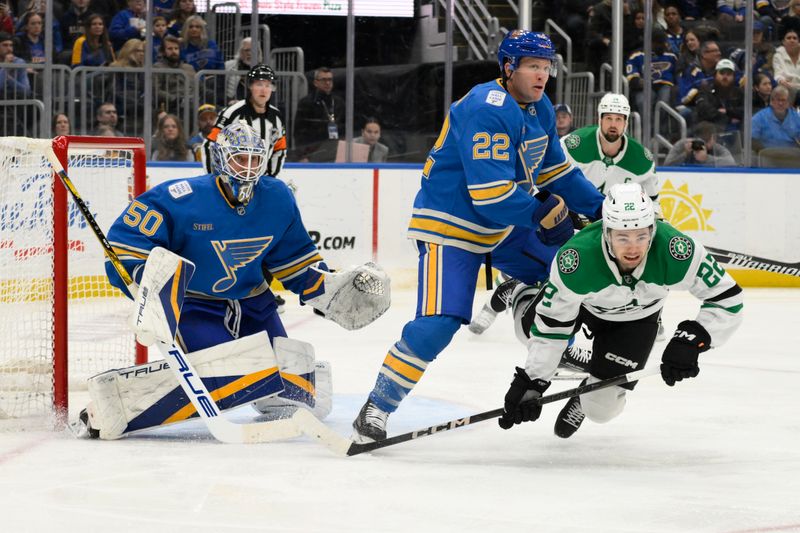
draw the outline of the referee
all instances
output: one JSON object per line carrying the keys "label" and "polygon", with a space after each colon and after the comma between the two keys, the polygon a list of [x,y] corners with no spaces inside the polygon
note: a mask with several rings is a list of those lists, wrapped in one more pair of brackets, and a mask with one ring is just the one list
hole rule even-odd
{"label": "referee", "polygon": [[248,98],[234,103],[223,109],[220,113],[214,127],[203,145],[202,156],[206,172],[212,173],[210,152],[211,144],[215,141],[219,131],[226,126],[238,120],[243,120],[255,129],[264,140],[267,148],[269,161],[266,174],[274,177],[279,174],[286,156],[287,143],[284,122],[279,110],[274,106],[270,105],[270,100],[274,89],[273,84],[275,77],[274,70],[265,64],[257,64],[250,69],[246,77],[248,89]]}

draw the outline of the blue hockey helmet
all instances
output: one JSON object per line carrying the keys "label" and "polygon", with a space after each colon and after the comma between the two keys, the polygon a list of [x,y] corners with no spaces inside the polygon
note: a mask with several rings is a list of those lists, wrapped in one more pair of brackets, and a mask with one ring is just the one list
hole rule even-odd
{"label": "blue hockey helmet", "polygon": [[504,74],[504,64],[509,63],[513,72],[518,66],[520,58],[525,57],[532,57],[551,60],[551,76],[555,76],[556,49],[550,39],[545,33],[523,30],[513,30],[507,34],[501,43],[498,50],[498,62],[502,73]]}
{"label": "blue hockey helmet", "polygon": [[218,134],[211,148],[212,167],[230,187],[239,202],[246,204],[250,200],[255,185],[266,172],[268,163],[267,150],[264,141],[252,127],[243,121],[236,121],[223,128]]}

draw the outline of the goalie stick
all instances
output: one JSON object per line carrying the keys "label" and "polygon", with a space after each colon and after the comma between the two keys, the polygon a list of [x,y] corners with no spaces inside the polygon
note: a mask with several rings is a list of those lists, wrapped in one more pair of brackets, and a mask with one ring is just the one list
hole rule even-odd
{"label": "goalie stick", "polygon": [[724,265],[737,266],[748,269],[759,270],[800,277],[800,262],[792,263],[787,263],[743,253],[707,246],[705,246],[706,250],[713,255],[716,260]]}
{"label": "goalie stick", "polygon": [[[222,416],[211,395],[181,348],[174,343],[157,341],[157,345],[181,387],[214,437],[221,442],[230,443],[264,443],[306,435],[315,439],[341,455],[346,453],[352,442],[336,434],[305,409],[298,409],[291,418],[281,420],[243,424],[236,424]],[[134,281],[125,269],[109,242],[66,172],[53,149],[49,147],[46,154],[51,166],[73,198],[80,212],[99,241],[106,255],[126,285],[130,288]]]}
{"label": "goalie stick", "polygon": [[[479,422],[500,417],[504,412],[503,407],[458,419],[451,420],[446,422],[374,442],[361,444],[353,443],[346,452],[348,456],[352,456],[423,437],[447,431]],[[624,375],[603,380],[541,397],[531,401],[539,405],[543,405],[608,387],[630,383],[652,375],[660,374],[658,365],[647,369],[638,370]]]}

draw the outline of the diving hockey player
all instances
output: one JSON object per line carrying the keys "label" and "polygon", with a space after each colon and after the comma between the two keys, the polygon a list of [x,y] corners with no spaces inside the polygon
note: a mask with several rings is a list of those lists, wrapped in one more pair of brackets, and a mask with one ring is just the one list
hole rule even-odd
{"label": "diving hockey player", "polygon": [[[152,294],[134,316],[137,339],[146,346],[157,340],[178,343],[186,352],[223,410],[256,400],[255,407],[266,414],[284,415],[286,409],[305,405],[322,419],[330,410],[330,370],[327,363],[316,362],[312,345],[288,338],[262,270],[269,272],[304,302],[323,312],[325,316],[350,330],[365,326],[383,313],[389,305],[389,280],[377,265],[369,264],[336,273],[329,272],[303,224],[292,193],[282,181],[264,174],[270,153],[260,135],[246,123],[237,121],[220,130],[212,149],[214,174],[162,183],[133,200],[108,231],[108,240],[135,283],[130,292],[139,293],[137,283]],[[102,438],[117,438],[130,432],[184,419],[192,414],[188,400],[169,372],[161,372],[160,362],[131,369],[109,371],[89,380],[92,403],[86,412],[92,429]],[[110,261],[105,264],[110,283],[133,297]],[[147,277],[150,272],[162,273],[155,282]]]}
{"label": "diving hockey player", "polygon": [[498,58],[502,78],[476,86],[451,107],[425,165],[408,232],[409,237],[416,240],[419,253],[417,317],[405,325],[400,340],[388,351],[372,392],[354,422],[354,439],[362,443],[386,438],[386,420],[424,374],[425,369],[448,344],[462,324],[469,324],[478,272],[488,252],[497,268],[530,284],[545,279],[554,252],[574,233],[567,207],[590,217],[599,217],[603,197],[565,157],[556,135],[553,105],[543,91],[554,68],[555,49],[546,34],[517,30],[508,34],[499,47]]}
{"label": "diving hockey player", "polygon": [[[709,349],[721,346],[730,338],[741,322],[743,304],[742,290],[700,243],[655,217],[652,201],[637,183],[612,185],[604,202],[602,218],[577,234],[561,248],[553,262],[549,282],[535,297],[526,297],[523,291],[516,291],[513,304],[515,323],[529,349],[525,369],[518,368],[505,398],[504,413],[498,422],[505,430],[520,422],[537,420],[542,408],[525,402],[539,397],[546,391],[570,337],[584,324],[592,331],[593,345],[586,384],[644,369],[654,343],[664,301],[670,290],[687,290],[702,302],[695,320],[682,320],[663,352],[660,369],[663,380],[670,386],[683,379],[696,377],[699,371],[698,356]],[[574,434],[586,417],[597,423],[605,423],[619,415],[625,406],[627,390],[634,389],[635,383],[601,390],[570,399],[557,417],[554,430],[559,437],[567,438]]]}
{"label": "diving hockey player", "polygon": [[[658,181],[652,154],[637,141],[626,134],[630,115],[630,106],[626,97],[621,94],[610,93],[603,96],[598,105],[598,124],[581,128],[562,138],[560,142],[570,162],[581,170],[586,178],[596,186],[601,193],[615,184],[631,182],[640,183],[647,194],[655,203],[658,198]],[[468,327],[473,333],[481,334],[493,323],[498,314],[506,309],[509,303],[507,296],[516,284],[516,280],[509,280],[499,285],[495,292]],[[656,212],[660,214],[660,209],[656,203]]]}

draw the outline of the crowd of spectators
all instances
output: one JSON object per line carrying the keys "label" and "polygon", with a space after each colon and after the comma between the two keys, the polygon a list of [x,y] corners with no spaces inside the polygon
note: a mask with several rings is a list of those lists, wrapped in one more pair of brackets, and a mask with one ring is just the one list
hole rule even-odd
{"label": "crowd of spectators", "polygon": [[[752,98],[754,112],[769,109],[773,87],[787,88],[789,107],[792,111],[800,102],[800,1],[754,0],[753,41],[753,63],[748,67],[745,63],[746,0],[653,0],[653,17],[651,66],[653,103],[663,102],[679,112],[685,119],[690,132],[698,127],[708,138],[708,123],[714,125],[715,140],[735,139],[738,143],[747,132],[741,132],[745,98]],[[549,2],[555,20],[570,36],[573,42],[574,71],[583,64],[598,77],[602,63],[609,62],[612,33],[611,0],[567,0]],[[635,110],[642,112],[644,71],[643,22],[644,1],[626,0],[623,4],[623,54],[631,101]],[[676,139],[677,129],[663,126],[661,134],[680,144],[678,152],[685,152],[686,140]],[[743,93],[747,75],[753,77],[753,94],[748,96]],[[755,147],[767,146],[757,137],[763,133],[754,126],[752,133]],[[795,136],[792,147],[785,141],[782,149],[794,152],[800,139]],[[771,121],[783,123],[782,115],[773,112]],[[782,127],[780,131],[784,137],[791,127]]]}

